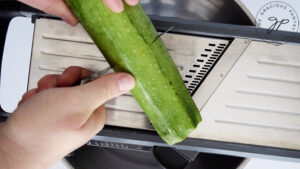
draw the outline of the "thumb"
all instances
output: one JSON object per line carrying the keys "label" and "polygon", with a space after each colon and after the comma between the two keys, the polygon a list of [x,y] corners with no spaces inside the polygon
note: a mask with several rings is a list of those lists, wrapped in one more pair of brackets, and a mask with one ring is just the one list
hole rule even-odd
{"label": "thumb", "polygon": [[64,2],[63,0],[47,0],[49,1],[43,0],[19,0],[19,1],[36,8],[41,10],[49,14],[55,15],[62,18],[64,20],[70,24],[74,26],[78,23],[77,19],[76,18],[68,7]]}
{"label": "thumb", "polygon": [[127,73],[116,73],[112,74],[108,74],[101,77],[93,81],[82,86],[75,87],[74,90],[79,96],[76,97],[81,99],[83,101],[82,105],[88,105],[88,108],[92,111],[94,110],[107,101],[111,99],[127,92],[132,89],[135,85],[135,80],[132,75],[131,75]]}
{"label": "thumb", "polygon": [[60,1],[53,1],[53,3],[52,3],[44,9],[44,12],[57,16],[61,18],[68,23],[74,26],[78,23],[77,19],[68,7],[64,2],[63,0],[58,0]]}

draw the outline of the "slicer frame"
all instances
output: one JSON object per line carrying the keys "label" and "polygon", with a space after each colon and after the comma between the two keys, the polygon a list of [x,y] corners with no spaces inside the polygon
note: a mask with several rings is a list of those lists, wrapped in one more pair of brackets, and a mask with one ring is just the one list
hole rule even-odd
{"label": "slicer frame", "polygon": [[[182,20],[174,18],[165,18],[152,16],[152,19],[157,29],[162,31],[167,30],[170,26],[175,25],[175,27],[172,31],[173,33],[197,36],[219,38],[228,40],[236,45],[239,45],[239,50],[231,51],[233,58],[231,58],[233,62],[227,63],[227,66],[216,69],[212,69],[209,76],[207,76],[204,82],[214,81],[214,83],[201,83],[201,87],[205,86],[204,97],[202,98],[198,95],[193,95],[204,105],[221,82],[223,81],[227,74],[238,59],[239,55],[244,52],[244,51],[252,40],[265,42],[281,42],[286,43],[287,39],[289,43],[299,45],[300,43],[300,39],[292,38],[299,35],[286,32],[274,32],[278,36],[273,36],[273,39],[266,40],[261,38],[257,32],[263,30],[258,30],[254,27],[249,27],[214,23],[204,22],[199,22],[195,23],[191,21]],[[253,145],[230,142],[201,139],[189,138],[173,147],[183,151],[196,152],[203,152],[223,154],[228,154],[247,157],[259,157],[281,159],[293,161],[299,161],[300,155],[300,151],[296,150]],[[101,132],[90,141],[88,145],[94,146],[129,149],[141,151],[151,151],[151,146],[167,146],[158,136],[154,131],[132,129],[128,128],[120,127],[106,126],[102,132]],[[199,87],[198,90],[202,90]],[[228,52],[229,49],[225,50]]]}

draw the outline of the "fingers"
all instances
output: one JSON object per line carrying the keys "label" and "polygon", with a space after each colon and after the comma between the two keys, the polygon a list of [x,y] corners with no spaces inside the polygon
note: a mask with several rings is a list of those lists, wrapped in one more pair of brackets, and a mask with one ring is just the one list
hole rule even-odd
{"label": "fingers", "polygon": [[61,18],[68,23],[74,26],[78,23],[77,19],[76,18],[65,3],[64,2],[63,0],[56,0],[51,2],[54,2],[52,3],[44,8],[45,9],[42,9],[44,12],[57,16]]}
{"label": "fingers", "polygon": [[93,81],[82,86],[75,87],[71,89],[72,94],[74,98],[79,98],[83,101],[82,102],[80,106],[84,109],[88,109],[91,111],[93,111],[101,105],[105,103],[107,101],[111,99],[127,92],[133,88],[135,84],[135,80],[130,74],[124,73],[114,73],[116,74],[111,74],[105,75]]}
{"label": "fingers", "polygon": [[18,106],[25,102],[28,99],[32,96],[43,90],[51,88],[58,87],[57,84],[58,86],[58,80],[60,76],[61,75],[47,75],[45,76],[39,80],[38,84],[38,88],[30,90],[24,94],[21,100],[18,104]]}
{"label": "fingers", "polygon": [[67,68],[59,78],[58,81],[58,87],[62,87],[71,86],[75,84],[82,79],[87,77],[88,76],[93,72],[87,69],[76,66],[72,66],[72,67]]}
{"label": "fingers", "polygon": [[40,92],[46,89],[58,87],[65,87],[74,85],[75,83],[79,81],[83,78],[87,77],[88,75],[92,73],[93,72],[87,69],[77,66],[73,66],[68,68],[62,73],[64,74],[60,75],[47,75],[40,79],[38,83],[38,87],[37,89],[33,89],[29,91],[24,94],[21,100],[18,104],[18,106],[25,102],[28,99],[32,96],[39,92]]}
{"label": "fingers", "polygon": [[103,0],[104,3],[114,12],[119,13],[123,11],[124,10],[124,6],[122,0]]}
{"label": "fingers", "polygon": [[57,75],[53,74],[51,75],[47,75],[40,79],[38,83],[38,91],[41,91],[46,89],[51,88],[57,87],[58,83],[58,79],[60,78],[60,75]]}
{"label": "fingers", "polygon": [[[44,107],[50,106],[49,109],[53,109],[50,103],[57,106],[55,106],[55,112],[64,112],[59,114],[61,117],[61,119],[67,119],[68,123],[64,120],[63,124],[69,128],[75,129],[82,128],[82,126],[87,125],[87,122],[93,119],[99,121],[99,119],[103,118],[103,115],[99,114],[99,106],[103,105],[107,101],[115,97],[125,93],[132,89],[135,84],[135,80],[130,74],[124,73],[117,73],[105,75],[91,82],[81,86],[77,86],[70,88],[60,88],[51,90],[48,90],[41,95],[45,98],[47,98]],[[71,67],[66,70],[62,75],[48,75],[44,77],[39,81],[38,85],[38,89],[30,91],[24,95],[23,99],[20,104],[26,99],[39,92],[42,90],[62,86],[67,86],[86,76],[91,73],[89,70],[78,67]],[[94,116],[94,112],[98,112]],[[100,125],[97,129],[101,129]]]}
{"label": "fingers", "polygon": [[[114,12],[119,13],[123,11],[124,9],[123,1],[121,0],[103,0],[104,3]],[[139,0],[125,0],[125,2],[129,5],[133,6],[138,4]]]}
{"label": "fingers", "polygon": [[125,2],[129,5],[134,6],[138,4],[139,0],[125,0]]}
{"label": "fingers", "polygon": [[65,88],[55,89],[56,93],[50,90],[51,95],[49,94],[48,102],[56,102],[55,107],[57,112],[64,112],[58,115],[61,116],[62,122],[59,126],[63,126],[66,128],[74,130],[80,129],[87,124],[90,119],[91,121],[92,116],[96,116],[96,119],[100,119],[103,115],[97,115],[92,112],[99,112],[98,108],[102,105],[108,100],[115,97],[125,93],[134,87],[135,83],[135,79],[130,75],[126,73],[116,73],[114,74],[105,75],[91,82],[84,85],[70,88]]}
{"label": "fingers", "polygon": [[63,0],[19,0],[22,2],[26,4],[41,10],[49,14],[51,14],[57,16],[61,18],[68,23],[74,26],[78,23],[77,19],[76,18],[64,2]]}
{"label": "fingers", "polygon": [[23,95],[21,100],[18,104],[18,106],[22,104],[23,103],[32,96],[36,94],[38,91],[37,87],[36,89],[34,89],[30,90]]}
{"label": "fingers", "polygon": [[31,90],[30,90],[26,93],[23,95],[22,99],[25,100],[32,96],[38,92],[36,88]]}
{"label": "fingers", "polygon": [[[53,0],[49,1],[43,0],[19,0],[22,2],[31,6],[39,9],[49,14],[51,14],[57,16],[61,18],[68,23],[74,26],[78,24],[78,21],[74,15],[68,7],[64,2],[63,0]],[[124,5],[122,1],[123,0],[103,0],[104,3],[113,11],[117,13],[121,13],[124,9]],[[139,0],[125,0],[125,2],[129,5],[133,6],[138,4]]]}
{"label": "fingers", "polygon": [[41,91],[49,88],[60,87],[65,87],[74,85],[77,82],[86,77],[92,73],[93,72],[87,69],[77,66],[73,66],[68,68],[62,73],[64,74],[60,75],[47,75],[40,79],[38,83],[38,91]]}

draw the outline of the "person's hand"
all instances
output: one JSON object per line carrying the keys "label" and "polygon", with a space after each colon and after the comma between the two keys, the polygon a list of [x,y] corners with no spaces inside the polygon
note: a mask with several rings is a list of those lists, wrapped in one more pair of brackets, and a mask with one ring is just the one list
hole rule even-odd
{"label": "person's hand", "polygon": [[[76,25],[78,22],[76,18],[72,13],[64,2],[63,0],[18,0],[26,4],[41,10],[49,14],[51,14],[57,16],[61,18],[68,23],[72,25]],[[124,8],[122,0],[103,0],[106,5],[113,11],[118,13],[123,11]],[[125,0],[126,3],[133,6],[137,4],[139,0]]]}
{"label": "person's hand", "polygon": [[0,168],[5,168],[5,166],[10,169],[46,169],[72,151],[84,144],[103,128],[105,121],[105,110],[103,104],[110,99],[127,92],[134,87],[135,81],[133,77],[126,73],[118,73],[105,75],[91,82],[81,86],[67,87],[74,85],[81,79],[87,76],[91,73],[89,70],[78,67],[70,67],[61,75],[48,75],[42,78],[38,83],[38,88],[28,91],[23,97],[18,107],[5,123],[0,125]]}

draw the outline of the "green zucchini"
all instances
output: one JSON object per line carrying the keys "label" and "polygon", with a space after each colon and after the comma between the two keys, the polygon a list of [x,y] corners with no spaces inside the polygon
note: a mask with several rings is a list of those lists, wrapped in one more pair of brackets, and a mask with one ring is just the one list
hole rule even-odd
{"label": "green zucchini", "polygon": [[140,4],[133,6],[129,6],[125,4],[125,10],[121,13],[114,13],[104,4],[102,0],[65,0],[65,1],[101,51],[106,59],[116,72],[129,72],[136,78],[136,86],[130,91],[138,102],[161,138],[170,145],[180,142],[187,137],[189,133],[195,129],[201,120],[199,111],[191,97],[174,63],[160,38],[153,43],[158,34],[145,12]]}

